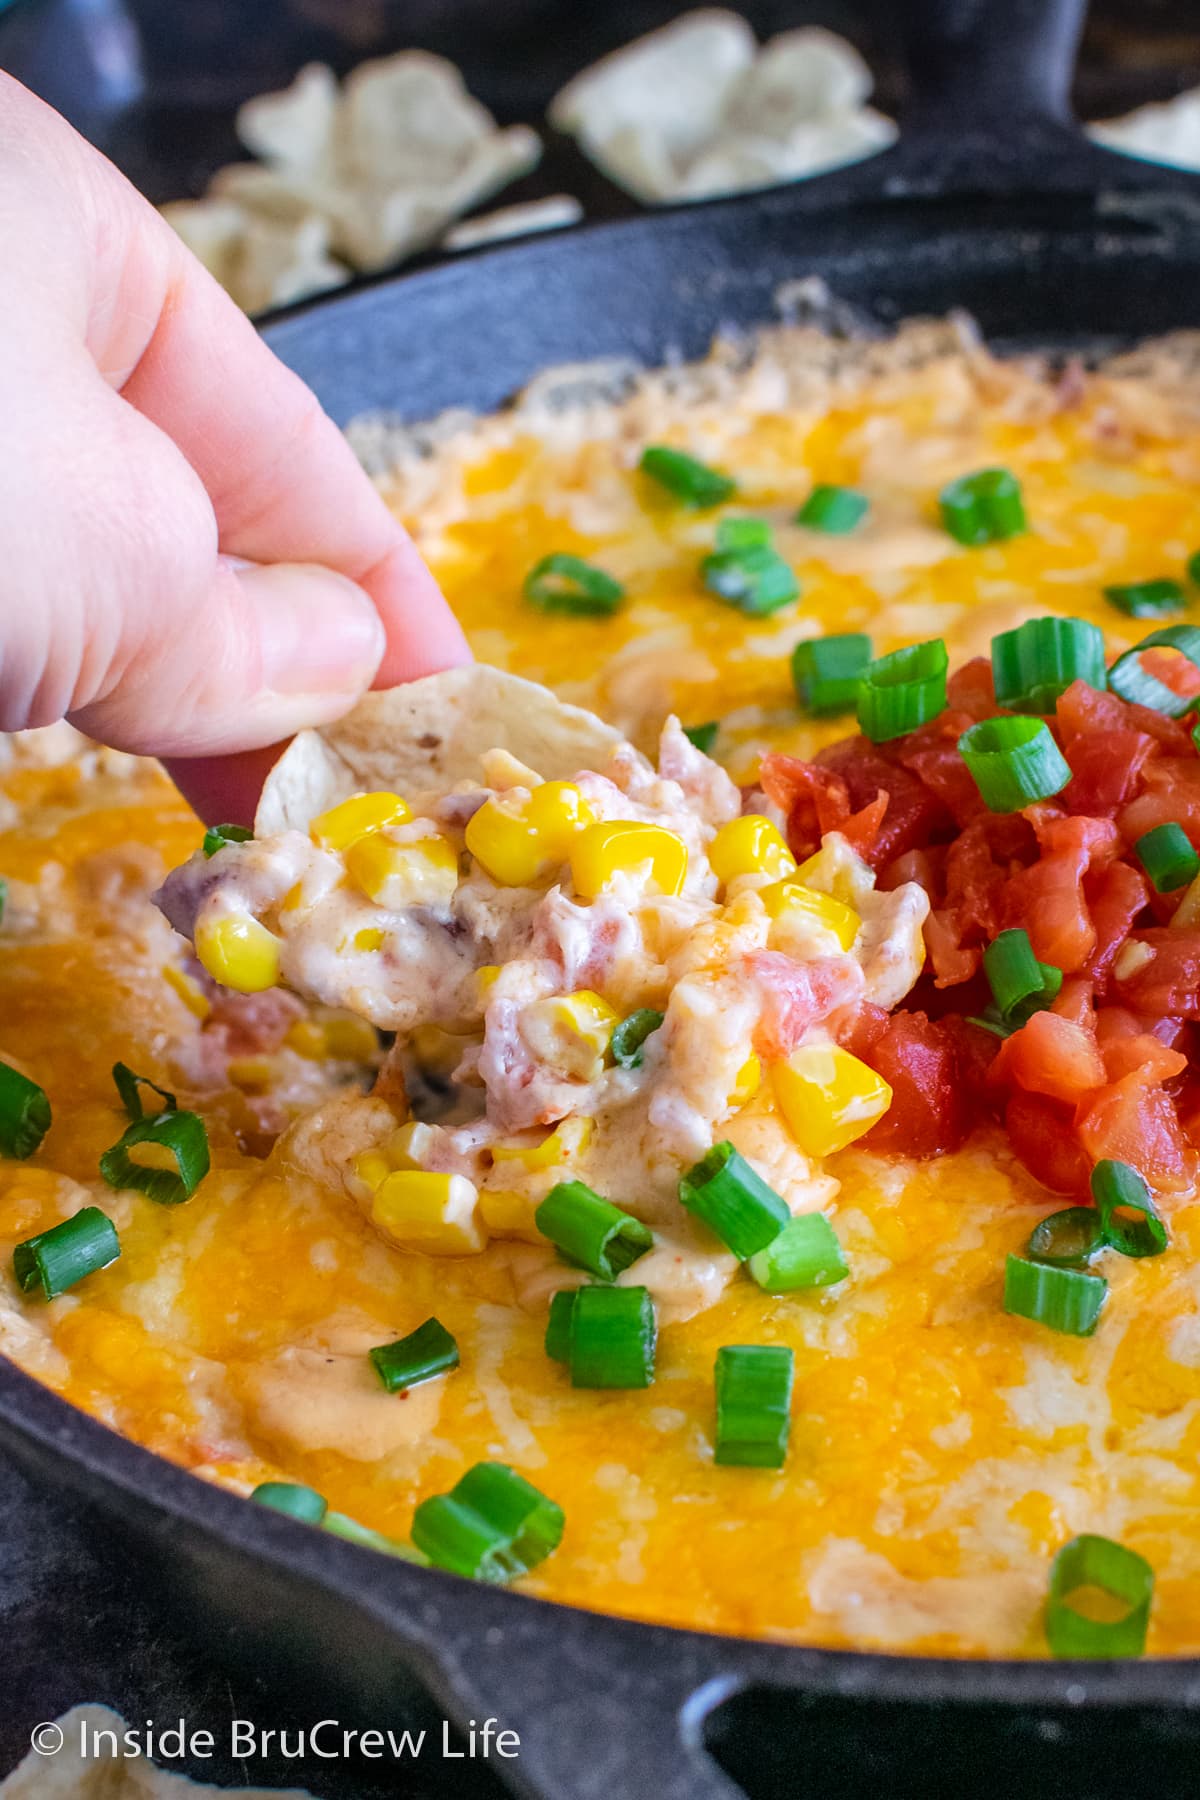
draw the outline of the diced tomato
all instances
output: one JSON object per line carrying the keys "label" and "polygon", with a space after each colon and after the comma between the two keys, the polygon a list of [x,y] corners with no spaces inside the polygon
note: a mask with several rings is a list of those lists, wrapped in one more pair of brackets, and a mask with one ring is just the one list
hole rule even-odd
{"label": "diced tomato", "polygon": [[914,882],[921,887],[932,897],[938,892],[939,862],[945,860],[931,849],[917,849],[906,852],[886,865],[879,873],[876,884],[881,891],[892,891],[907,883]]}
{"label": "diced tomato", "polygon": [[888,795],[880,790],[856,812],[852,807],[847,784],[837,773],[794,757],[772,753],[762,759],[760,778],[765,795],[786,813],[790,848],[800,861],[818,850],[824,833],[839,830],[860,854],[866,855],[873,846],[888,806]]}
{"label": "diced tomato", "polygon": [[1122,1002],[1134,1010],[1157,1018],[1168,1017],[1200,1019],[1200,927],[1155,927],[1138,932],[1131,941],[1145,946],[1153,952],[1151,959],[1128,975],[1114,981],[1115,992]]}
{"label": "diced tomato", "polygon": [[1109,821],[1059,814],[1052,807],[1040,806],[1027,809],[1042,853],[1037,863],[1009,878],[1005,888],[1002,919],[1005,926],[1026,928],[1036,957],[1068,973],[1084,968],[1096,947],[1096,932],[1084,895],[1083,878],[1091,869],[1105,867],[1114,860],[1121,847],[1116,827]]}
{"label": "diced tomato", "polygon": [[821,749],[815,761],[819,767],[840,777],[845,783],[851,807],[864,810],[881,792],[887,794],[887,807],[872,844],[861,851],[875,867],[881,867],[909,849],[921,847],[935,837],[948,834],[953,822],[939,801],[915,775],[887,757],[865,738],[857,737]]}
{"label": "diced tomato", "polygon": [[1176,694],[1184,698],[1196,698],[1200,693],[1200,672],[1188,657],[1166,646],[1153,646],[1143,654],[1140,660],[1144,670]]}
{"label": "diced tomato", "polygon": [[1075,976],[1064,980],[1062,987],[1051,1008],[1055,1014],[1093,1033],[1095,1028],[1094,989],[1091,981],[1083,977]]}
{"label": "diced tomato", "polygon": [[1180,824],[1194,844],[1200,844],[1200,760],[1193,755],[1189,757],[1161,756],[1147,763],[1143,769],[1144,791],[1119,812],[1117,822],[1127,844],[1132,845],[1144,834],[1162,824],[1172,822]]}
{"label": "diced tomato", "polygon": [[1075,1123],[1077,1137],[1093,1163],[1108,1158],[1131,1163],[1156,1190],[1177,1191],[1190,1184],[1194,1160],[1182,1131],[1171,1097],[1159,1086],[1148,1083],[1142,1071],[1128,1073],[1081,1104]]}
{"label": "diced tomato", "polygon": [[830,1028],[839,1044],[860,1059],[870,1061],[870,1051],[888,1029],[889,1015],[886,1009],[873,1003],[864,1001],[829,1020]]}
{"label": "diced tomato", "polygon": [[767,1062],[787,1056],[811,1028],[842,1007],[849,1007],[861,997],[863,981],[860,967],[845,956],[819,958],[803,964],[782,953],[757,949],[742,959],[745,976],[757,989],[762,1003],[753,1041],[755,1051]]}
{"label": "diced tomato", "polygon": [[[958,825],[963,827],[986,810],[977,786],[963,759],[955,737],[951,740],[900,753],[902,765],[914,774],[928,791],[933,794]],[[965,714],[961,715],[962,729],[967,729],[970,723]]]}
{"label": "diced tomato", "polygon": [[947,684],[947,705],[950,710],[966,712],[974,723],[997,713],[991,657],[974,657],[950,674]]}
{"label": "diced tomato", "polygon": [[954,1039],[941,1022],[932,1022],[923,1012],[899,1012],[893,1014],[885,1031],[863,1058],[891,1085],[893,1097],[889,1111],[862,1140],[866,1147],[879,1151],[893,1151],[920,1158],[941,1154],[959,1147],[968,1133],[969,1120],[959,1073]]}
{"label": "diced tomato", "polygon": [[1017,1088],[1009,1099],[1005,1114],[1005,1128],[1014,1152],[1026,1169],[1041,1183],[1055,1193],[1082,1196],[1088,1193],[1091,1166],[1072,1128],[1073,1117],[1071,1109],[1038,1094]]}
{"label": "diced tomato", "polygon": [[1100,1046],[1108,1083],[1115,1083],[1129,1073],[1139,1073],[1148,1084],[1162,1084],[1175,1078],[1187,1068],[1188,1060],[1185,1055],[1168,1047],[1152,1034],[1140,1033],[1112,1037]]}
{"label": "diced tomato", "polygon": [[935,909],[928,915],[924,927],[925,943],[938,987],[954,986],[971,979],[981,966],[982,950],[977,946],[964,946],[958,939],[959,928],[953,914],[945,910]]}
{"label": "diced tomato", "polygon": [[1096,937],[1095,947],[1086,965],[1087,972],[1099,986],[1106,986],[1117,951],[1129,934],[1135,918],[1144,909],[1150,892],[1148,882],[1141,872],[1128,863],[1116,862],[1105,869],[1084,878],[1083,889]]}
{"label": "diced tomato", "polygon": [[1149,758],[1158,753],[1158,744],[1147,734],[1131,730],[1121,730],[1079,738],[1072,746],[1067,758],[1073,772],[1073,779],[1058,797],[1058,802],[1070,813],[1110,817],[1140,793],[1143,783],[1143,769]]}
{"label": "diced tomato", "polygon": [[991,1080],[1021,1087],[1066,1103],[1076,1103],[1105,1084],[1105,1067],[1092,1033],[1081,1025],[1045,1009],[1034,1014],[1027,1024],[1004,1040],[991,1071]]}

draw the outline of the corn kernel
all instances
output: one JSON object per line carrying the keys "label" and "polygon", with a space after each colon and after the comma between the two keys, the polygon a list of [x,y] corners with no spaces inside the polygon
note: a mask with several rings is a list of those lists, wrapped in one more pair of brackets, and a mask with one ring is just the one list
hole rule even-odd
{"label": "corn kernel", "polygon": [[279,910],[283,912],[293,912],[299,910],[303,903],[303,882],[296,882],[288,891],[281,902]]}
{"label": "corn kernel", "polygon": [[195,931],[195,947],[198,958],[208,974],[220,984],[239,992],[249,993],[263,991],[275,985],[279,977],[280,942],[268,929],[250,915],[233,913],[201,919]]}
{"label": "corn kernel", "polygon": [[760,1059],[756,1053],[752,1052],[739,1069],[735,1080],[735,1084],[728,1097],[729,1108],[738,1108],[748,1103],[758,1092],[762,1078],[762,1067]]}
{"label": "corn kernel", "polygon": [[890,1108],[892,1089],[877,1073],[847,1051],[832,1045],[812,1045],[799,1048],[786,1059],[772,1066],[771,1077],[777,1103],[799,1148],[810,1156],[823,1157],[841,1149],[863,1135]]}
{"label": "corn kernel", "polygon": [[475,812],[465,828],[466,847],[492,879],[504,885],[525,886],[534,884],[567,859],[573,838],[591,823],[594,816],[578,787],[569,782],[544,782],[523,797],[491,797]]}
{"label": "corn kernel", "polygon": [[391,911],[418,905],[431,906],[444,905],[452,898],[458,883],[458,858],[453,846],[444,837],[432,836],[401,845],[373,832],[357,839],[345,850],[345,863],[350,878],[367,897]]}
{"label": "corn kernel", "polygon": [[368,1021],[352,1013],[338,1011],[320,1021],[326,1043],[326,1055],[334,1059],[362,1063],[372,1062],[379,1054],[380,1042],[376,1030]]}
{"label": "corn kernel", "polygon": [[387,1143],[385,1152],[393,1168],[400,1170],[422,1170],[435,1141],[435,1135],[432,1127],[419,1121],[411,1120],[394,1130]]}
{"label": "corn kernel", "polygon": [[371,1221],[386,1238],[399,1247],[436,1255],[461,1255],[479,1253],[486,1245],[486,1234],[479,1215],[477,1187],[467,1177],[438,1172],[400,1171],[391,1173],[376,1190],[371,1203]]}
{"label": "corn kernel", "polygon": [[828,895],[857,910],[861,905],[864,896],[873,890],[875,883],[874,873],[840,834],[833,833],[827,836],[820,850],[806,860],[796,871],[798,879],[811,889]]}
{"label": "corn kernel", "polygon": [[412,816],[411,810],[403,799],[394,793],[378,791],[357,795],[324,812],[310,823],[310,836],[321,849],[343,852],[358,840],[387,826],[409,822]]}
{"label": "corn kernel", "polygon": [[538,1145],[494,1143],[492,1147],[492,1155],[495,1162],[518,1161],[529,1171],[538,1171],[555,1166],[582,1152],[590,1141],[594,1130],[594,1120],[585,1116],[574,1116],[562,1122]]}
{"label": "corn kernel", "polygon": [[571,874],[577,896],[593,900],[616,873],[645,870],[663,895],[678,895],[687,875],[688,855],[684,839],[664,827],[632,821],[613,821],[592,825],[577,838],[570,851]]}
{"label": "corn kernel", "polygon": [[502,971],[500,965],[484,965],[475,970],[475,984],[477,998],[481,1006],[486,1007],[492,990]]}
{"label": "corn kernel", "polygon": [[862,923],[858,913],[839,900],[810,888],[798,879],[786,878],[759,890],[759,897],[772,920],[797,912],[832,933],[842,950],[847,952],[852,948]]}
{"label": "corn kernel", "polygon": [[746,814],[730,821],[719,829],[708,847],[710,865],[719,881],[725,885],[739,875],[766,874],[777,879],[793,874],[797,865],[781,833],[769,819],[756,814]]}
{"label": "corn kernel", "polygon": [[571,1079],[590,1082],[601,1074],[618,1015],[601,997],[590,990],[581,990],[569,995],[551,997],[529,1003],[522,1009],[519,1025],[520,1033],[526,1044],[539,1061],[560,1070]]}
{"label": "corn kernel", "polygon": [[184,971],[171,964],[163,965],[162,973],[165,980],[192,1014],[202,1021],[208,1018],[211,1012],[211,1003],[197,982]]}
{"label": "corn kernel", "polygon": [[367,1150],[354,1157],[352,1166],[354,1175],[369,1195],[373,1195],[394,1170],[386,1154],[379,1150]]}
{"label": "corn kernel", "polygon": [[325,1030],[315,1019],[303,1018],[296,1021],[289,1027],[284,1041],[288,1047],[297,1054],[310,1060],[322,1060],[327,1054]]}
{"label": "corn kernel", "polygon": [[264,1055],[250,1055],[230,1059],[227,1065],[227,1071],[231,1082],[241,1089],[253,1091],[264,1091],[272,1082],[277,1072],[276,1066],[272,1059]]}
{"label": "corn kernel", "polygon": [[490,1189],[485,1187],[479,1190],[480,1215],[489,1233],[494,1236],[516,1238],[544,1245],[546,1241],[536,1226],[534,1216],[541,1198],[509,1190]]}
{"label": "corn kernel", "polygon": [[369,953],[377,952],[383,948],[387,939],[387,934],[383,929],[374,927],[365,927],[356,931],[351,941],[352,947],[356,952]]}

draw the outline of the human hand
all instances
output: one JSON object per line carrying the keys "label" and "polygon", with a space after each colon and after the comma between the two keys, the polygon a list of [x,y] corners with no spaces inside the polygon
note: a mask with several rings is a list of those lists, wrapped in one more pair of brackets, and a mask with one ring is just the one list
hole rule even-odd
{"label": "human hand", "polygon": [[229,298],[125,179],[52,110],[0,73],[0,718],[0,729],[13,730],[66,718],[87,734],[118,748],[162,756],[203,817],[245,818],[278,740],[341,715],[369,685],[384,686],[469,659],[465,640],[428,570],[310,391],[273,356]]}

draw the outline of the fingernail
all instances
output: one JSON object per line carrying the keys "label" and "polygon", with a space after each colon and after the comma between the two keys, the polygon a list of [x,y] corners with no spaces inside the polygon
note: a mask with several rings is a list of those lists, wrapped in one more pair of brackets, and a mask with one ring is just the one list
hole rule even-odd
{"label": "fingernail", "polygon": [[365,593],[346,577],[315,565],[295,564],[251,567],[238,571],[238,579],[250,591],[259,625],[263,687],[280,695],[351,693],[368,687],[385,651],[385,632],[377,611]]}

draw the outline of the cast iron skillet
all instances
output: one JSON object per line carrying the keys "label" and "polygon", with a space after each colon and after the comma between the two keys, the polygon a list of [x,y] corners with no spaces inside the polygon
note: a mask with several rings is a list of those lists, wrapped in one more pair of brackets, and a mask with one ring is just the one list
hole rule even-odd
{"label": "cast iron skillet", "polygon": [[[1017,1792],[1032,1768],[1042,1789],[1067,1780],[1073,1793],[1105,1793],[1123,1763],[1165,1793],[1189,1787],[1200,1740],[1200,1661],[1102,1665],[939,1661],[801,1649],[638,1625],[487,1588],[373,1556],[219,1492],[123,1440],[0,1360],[0,1442],[41,1482],[92,1508],[99,1532],[119,1526],[148,1570],[161,1571],[182,1612],[234,1651],[292,1659],[328,1695],[347,1692],[382,1726],[424,1691],[458,1723],[494,1715],[521,1735],[520,1759],[497,1766],[514,1791],[547,1800],[654,1794],[664,1800],[716,1800],[739,1791],[704,1750],[705,1739],[756,1795],[803,1792],[815,1744],[836,1739],[822,1792],[861,1790],[874,1777],[901,1790],[900,1755],[929,1796],[987,1786]],[[780,281],[811,273],[880,322],[965,305],[995,342],[1095,350],[1199,320],[1200,182],[1095,150],[1072,127],[1065,100],[1083,0],[911,0],[908,38],[916,96],[901,146],[874,161],[798,188],[616,224],[480,255],[283,317],[267,335],[340,421],[381,407],[415,420],[454,403],[490,409],[547,364],[618,353],[655,361],[703,352],[716,330],[768,321]]]}

